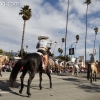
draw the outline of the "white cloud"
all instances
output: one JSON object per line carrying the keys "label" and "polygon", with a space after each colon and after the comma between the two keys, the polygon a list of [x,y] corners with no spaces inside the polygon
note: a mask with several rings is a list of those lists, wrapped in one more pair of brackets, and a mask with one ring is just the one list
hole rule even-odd
{"label": "white cloud", "polygon": [[[40,35],[47,35],[50,37],[49,40],[57,41],[57,45],[54,52],[55,52],[55,55],[59,55],[58,50],[59,47],[61,47],[61,39],[65,37],[66,29],[66,22],[67,4],[67,0],[58,0],[60,1],[56,3],[56,6],[51,5],[48,1],[48,3],[43,0],[29,0],[31,1],[23,0],[17,0],[17,2],[20,4],[16,6],[4,6],[6,7],[0,6],[0,48],[1,48],[5,51],[9,51],[13,50],[14,51],[18,51],[21,47],[21,43],[23,27],[23,21],[21,16],[19,16],[19,12],[22,6],[23,7],[25,5],[29,5],[32,10],[32,18],[28,21],[26,23],[25,35],[24,40],[24,47],[25,49],[27,44],[28,46],[27,52],[32,52],[36,51],[36,48],[35,48],[37,41],[37,37]],[[80,37],[80,39],[77,45],[76,55],[78,56],[80,55],[84,55],[84,44],[86,29],[85,21],[86,9],[86,4],[84,4],[84,0],[70,0],[69,11],[68,31],[67,38],[67,55],[69,51],[68,50],[73,42],[75,42],[75,36],[78,34]],[[100,1],[100,0],[92,0],[92,2],[89,6],[88,13],[88,26],[87,45],[87,50],[88,52],[92,52],[93,47],[94,35],[94,27],[98,27],[100,30],[100,25],[99,21],[100,19],[100,15],[97,13],[100,13],[99,9]],[[98,50],[99,40],[100,39],[99,30],[98,32],[96,44],[97,51]],[[10,0],[3,0],[0,2],[6,2],[6,4]],[[54,49],[55,43],[52,47],[52,51]],[[64,43],[63,45],[63,50],[64,48]],[[14,3],[16,0],[13,0]]]}

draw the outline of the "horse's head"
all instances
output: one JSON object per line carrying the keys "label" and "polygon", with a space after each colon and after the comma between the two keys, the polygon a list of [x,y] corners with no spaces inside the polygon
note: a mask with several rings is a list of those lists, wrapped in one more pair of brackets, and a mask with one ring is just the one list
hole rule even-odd
{"label": "horse's head", "polygon": [[7,61],[9,61],[9,60],[8,56],[2,56],[3,59]]}

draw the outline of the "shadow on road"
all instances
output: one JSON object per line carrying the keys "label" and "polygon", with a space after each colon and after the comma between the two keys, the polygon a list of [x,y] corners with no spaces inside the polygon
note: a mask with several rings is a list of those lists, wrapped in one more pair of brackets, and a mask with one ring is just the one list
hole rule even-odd
{"label": "shadow on road", "polygon": [[86,92],[94,93],[92,92],[96,93],[94,92],[100,92],[100,85],[97,85],[96,82],[90,83],[90,81],[85,78],[85,80],[81,80],[79,77],[79,79],[74,77],[72,78],[66,78],[65,80],[65,78],[62,80],[69,81],[72,83],[72,84],[78,86],[76,87],[82,89]]}

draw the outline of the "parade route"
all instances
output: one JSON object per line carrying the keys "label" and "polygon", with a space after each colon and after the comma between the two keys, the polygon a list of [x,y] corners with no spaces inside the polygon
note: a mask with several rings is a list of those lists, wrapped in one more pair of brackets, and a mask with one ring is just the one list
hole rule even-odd
{"label": "parade route", "polygon": [[38,86],[39,84],[39,75],[37,74],[36,73],[35,77],[32,82],[31,87],[31,94],[32,94],[31,98],[28,98],[26,93],[26,89],[28,77],[28,73],[25,77],[24,82],[25,88],[24,86],[23,93],[21,94],[19,94],[20,84],[20,79],[21,71],[18,75],[16,83],[14,88],[10,88],[8,84],[9,83],[8,79],[9,79],[10,72],[3,72],[3,77],[0,78],[0,100],[9,100],[7,99],[14,100],[28,100],[26,99],[35,100],[100,100],[100,79],[98,74],[97,81],[98,82],[93,82],[91,85],[90,83],[86,78],[86,73],[80,73],[78,77],[71,76],[71,73],[59,74],[60,75],[55,74],[51,74],[52,78],[52,81],[53,87],[51,90],[49,87],[49,79],[47,75],[45,74],[43,74],[43,79],[42,83],[43,89],[41,90],[40,91]]}

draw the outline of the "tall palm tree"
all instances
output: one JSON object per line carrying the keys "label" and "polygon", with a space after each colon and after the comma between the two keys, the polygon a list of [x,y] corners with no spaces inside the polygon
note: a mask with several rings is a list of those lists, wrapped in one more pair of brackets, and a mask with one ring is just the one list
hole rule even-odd
{"label": "tall palm tree", "polygon": [[95,43],[97,32],[98,32],[98,28],[96,28],[98,27],[94,28],[95,32],[95,36],[94,43],[94,49],[95,47]]}
{"label": "tall palm tree", "polygon": [[91,2],[91,0],[86,0],[85,3],[87,4],[86,15],[86,28],[85,41],[85,66],[86,64],[86,46],[87,34],[87,20],[88,10],[88,6]]}
{"label": "tall palm tree", "polygon": [[[66,28],[65,41],[65,62],[66,60],[66,43],[67,35],[68,23],[68,17],[69,5],[69,0],[68,0],[67,13],[67,17],[66,24]],[[65,65],[64,64],[64,66],[65,66]]]}
{"label": "tall palm tree", "polygon": [[[76,46],[79,40],[79,35],[76,35],[76,39],[75,50],[76,52]],[[75,57],[75,51],[74,53],[74,59]]]}
{"label": "tall palm tree", "polygon": [[23,48],[24,36],[25,31],[26,21],[30,19],[32,15],[32,14],[31,10],[28,5],[26,5],[23,7],[22,8],[19,13],[19,15],[22,15],[22,19],[24,20],[23,29],[22,39],[21,48],[21,56],[23,56]]}

